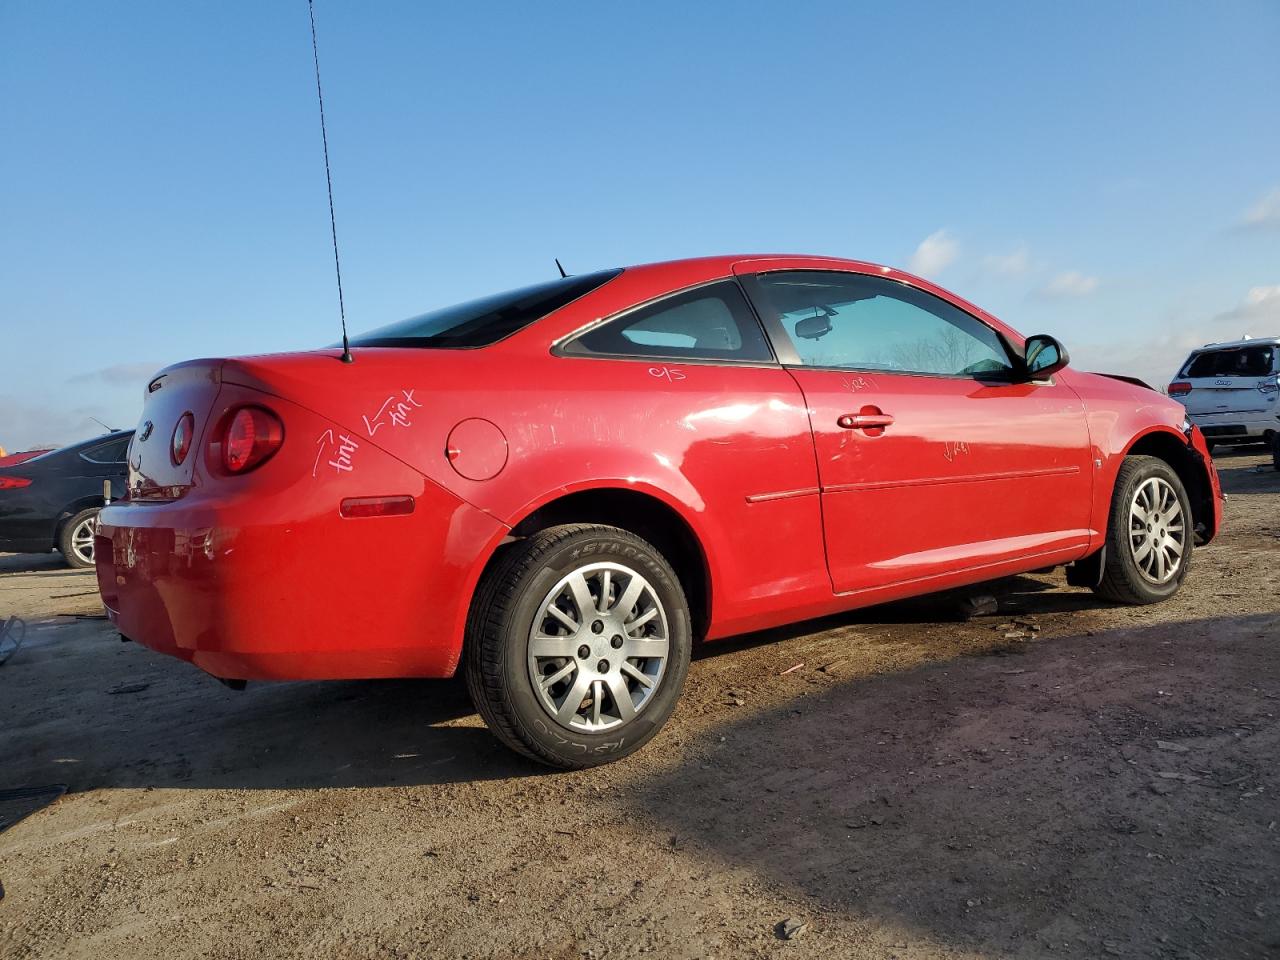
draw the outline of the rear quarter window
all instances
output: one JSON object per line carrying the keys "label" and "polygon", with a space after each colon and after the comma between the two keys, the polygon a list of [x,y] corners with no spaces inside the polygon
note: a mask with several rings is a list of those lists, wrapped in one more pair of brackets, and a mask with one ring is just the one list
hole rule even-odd
{"label": "rear quarter window", "polygon": [[126,436],[85,450],[79,455],[84,459],[92,463],[103,464],[123,464],[126,460],[130,437]]}

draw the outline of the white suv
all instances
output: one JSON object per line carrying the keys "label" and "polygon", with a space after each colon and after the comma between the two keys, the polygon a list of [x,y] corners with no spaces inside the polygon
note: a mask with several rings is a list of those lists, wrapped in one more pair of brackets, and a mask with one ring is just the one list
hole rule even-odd
{"label": "white suv", "polygon": [[1178,400],[1185,406],[1189,418],[1199,426],[1210,446],[1218,444],[1273,442],[1280,431],[1280,336],[1209,344],[1191,354],[1168,389],[1169,396]]}

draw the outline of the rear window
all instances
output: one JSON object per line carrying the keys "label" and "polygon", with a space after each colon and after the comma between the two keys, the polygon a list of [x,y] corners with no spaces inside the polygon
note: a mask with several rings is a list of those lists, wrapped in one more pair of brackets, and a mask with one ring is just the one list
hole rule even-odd
{"label": "rear window", "polygon": [[1193,355],[1179,376],[1186,378],[1231,377],[1264,377],[1273,371],[1273,348],[1269,346],[1255,346],[1205,352]]}
{"label": "rear window", "polygon": [[446,307],[383,327],[351,339],[351,346],[378,347],[450,348],[470,348],[486,346],[506,337],[595,290],[621,273],[621,268],[582,275],[567,277]]}

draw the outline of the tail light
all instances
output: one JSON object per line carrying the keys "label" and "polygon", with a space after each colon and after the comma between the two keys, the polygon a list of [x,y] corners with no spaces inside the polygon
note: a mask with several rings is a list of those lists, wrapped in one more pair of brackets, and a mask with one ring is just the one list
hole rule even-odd
{"label": "tail light", "polygon": [[174,465],[179,466],[183,463],[190,449],[194,430],[194,418],[191,412],[187,412],[182,415],[174,429],[171,442],[171,457]]}
{"label": "tail light", "polygon": [[262,407],[246,406],[240,408],[224,421],[220,439],[222,467],[229,473],[239,475],[256,468],[269,459],[282,446],[284,431],[280,419],[272,412]]}
{"label": "tail light", "polygon": [[5,476],[0,477],[0,490],[22,488],[30,485],[32,481],[28,478]]}
{"label": "tail light", "polygon": [[1177,397],[1184,396],[1192,392],[1192,384],[1184,382],[1175,382],[1168,385],[1168,395],[1171,397]]}

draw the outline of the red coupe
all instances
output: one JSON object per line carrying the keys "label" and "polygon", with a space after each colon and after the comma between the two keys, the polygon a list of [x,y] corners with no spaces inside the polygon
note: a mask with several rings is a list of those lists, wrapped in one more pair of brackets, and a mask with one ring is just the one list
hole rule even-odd
{"label": "red coupe", "polygon": [[616,759],[644,745],[670,716],[684,681],[693,643],[1041,568],[1067,564],[1068,581],[1116,602],[1151,603],[1174,595],[1188,571],[1193,545],[1212,538],[1221,524],[1221,490],[1203,439],[1179,405],[1134,380],[1070,370],[1066,350],[1051,336],[1023,337],[983,310],[923,280],[883,266],[815,256],[701,258],[569,277],[434,311],[353,339],[350,363],[337,348],[282,355],[193,361],[165,368],[150,383],[130,455],[128,497],[102,510],[96,569],[104,602],[121,633],[238,686],[247,680],[450,676],[463,669],[477,708],[499,738],[528,757],[569,769]]}

